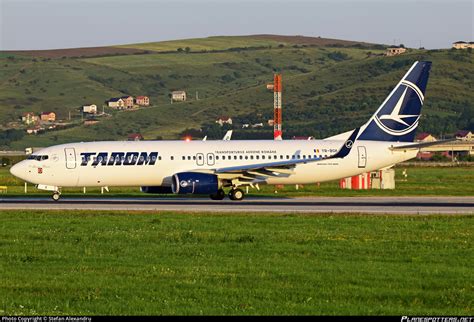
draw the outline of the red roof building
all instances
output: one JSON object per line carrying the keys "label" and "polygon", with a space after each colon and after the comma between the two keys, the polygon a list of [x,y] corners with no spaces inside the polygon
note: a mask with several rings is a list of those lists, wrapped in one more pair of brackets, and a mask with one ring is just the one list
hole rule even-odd
{"label": "red roof building", "polygon": [[423,133],[419,133],[415,138],[415,141],[420,142],[430,142],[437,141],[437,139],[429,133],[425,132],[421,132]]}
{"label": "red roof building", "polygon": [[56,119],[56,114],[53,112],[42,112],[40,115],[41,122],[42,121],[55,121]]}
{"label": "red roof building", "polygon": [[145,96],[137,96],[136,99],[136,104],[140,106],[149,106],[150,102],[149,101],[149,97]]}
{"label": "red roof building", "polygon": [[128,140],[131,141],[139,141],[144,140],[143,136],[139,133],[133,133],[129,135],[128,136]]}
{"label": "red roof building", "polygon": [[466,140],[474,140],[474,135],[471,131],[467,130],[460,130],[456,132],[455,136],[457,139]]}

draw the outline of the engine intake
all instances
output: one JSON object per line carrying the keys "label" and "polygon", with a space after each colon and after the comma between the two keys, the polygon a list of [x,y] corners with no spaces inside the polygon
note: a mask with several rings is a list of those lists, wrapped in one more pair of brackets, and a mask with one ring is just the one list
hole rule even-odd
{"label": "engine intake", "polygon": [[172,183],[171,187],[173,193],[178,194],[213,194],[217,192],[219,188],[219,181],[217,176],[212,174],[199,173],[195,172],[181,172],[173,175]]}

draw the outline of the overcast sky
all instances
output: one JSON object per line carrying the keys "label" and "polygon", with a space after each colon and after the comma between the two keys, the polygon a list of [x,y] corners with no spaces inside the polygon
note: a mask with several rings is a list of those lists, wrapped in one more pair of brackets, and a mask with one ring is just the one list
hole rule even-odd
{"label": "overcast sky", "polygon": [[452,42],[458,40],[473,41],[474,0],[437,0],[433,1],[391,0],[328,0],[324,1],[310,0],[213,0],[209,1],[193,0],[166,1],[138,0],[0,0],[1,20],[0,49],[47,49],[111,45],[224,35],[242,35],[268,33],[275,34],[317,36],[388,44],[401,43],[411,47],[440,48],[450,47]]}

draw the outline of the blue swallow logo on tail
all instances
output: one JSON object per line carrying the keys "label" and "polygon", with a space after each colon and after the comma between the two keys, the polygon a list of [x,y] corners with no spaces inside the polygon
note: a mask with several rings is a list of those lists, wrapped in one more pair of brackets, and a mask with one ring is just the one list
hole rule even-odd
{"label": "blue swallow logo on tail", "polygon": [[415,62],[410,69],[388,96],[368,122],[362,128],[358,140],[392,141],[407,142],[413,142],[416,130],[421,114],[421,110],[424,100],[424,96],[431,66],[431,62]]}

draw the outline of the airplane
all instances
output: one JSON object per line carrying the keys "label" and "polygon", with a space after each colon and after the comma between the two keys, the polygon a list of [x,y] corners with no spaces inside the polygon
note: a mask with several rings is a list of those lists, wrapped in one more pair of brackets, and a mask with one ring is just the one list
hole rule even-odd
{"label": "airplane", "polygon": [[23,180],[37,185],[38,189],[51,191],[53,200],[58,201],[63,187],[94,187],[139,186],[144,193],[204,194],[215,200],[223,200],[226,196],[225,189],[229,189],[228,194],[229,199],[237,201],[244,199],[243,187],[259,188],[262,184],[307,184],[344,178],[387,167],[414,158],[421,147],[447,142],[414,143],[415,131],[419,122],[431,65],[429,61],[416,61],[367,122],[354,130],[321,140],[296,141],[292,140],[275,140],[155,141],[112,141],[69,143],[49,147],[36,152],[12,167],[10,171],[15,176]]}

